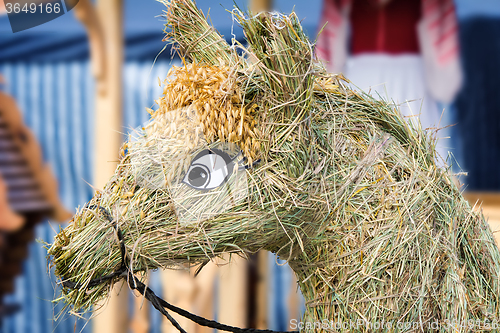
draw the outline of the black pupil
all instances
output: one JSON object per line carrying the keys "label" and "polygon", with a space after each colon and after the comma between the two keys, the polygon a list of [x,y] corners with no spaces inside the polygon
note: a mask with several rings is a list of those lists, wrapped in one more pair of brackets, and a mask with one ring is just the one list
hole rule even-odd
{"label": "black pupil", "polygon": [[206,170],[201,167],[195,167],[189,172],[188,177],[188,179],[190,184],[195,187],[201,187],[207,183],[208,179],[208,174]]}

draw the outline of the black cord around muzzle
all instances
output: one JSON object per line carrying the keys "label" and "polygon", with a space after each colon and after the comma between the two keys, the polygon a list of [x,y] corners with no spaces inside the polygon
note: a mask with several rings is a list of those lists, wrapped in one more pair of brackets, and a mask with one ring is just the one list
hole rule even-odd
{"label": "black cord around muzzle", "polygon": [[165,316],[180,333],[187,333],[172,316],[168,313],[166,309],[174,312],[194,322],[199,325],[224,331],[239,333],[298,333],[298,331],[281,331],[265,330],[249,328],[240,328],[219,323],[191,313],[181,308],[174,306],[156,295],[151,289],[144,284],[128,269],[126,252],[123,235],[116,222],[114,222],[111,215],[104,207],[96,205],[92,205],[85,208],[92,209],[97,208],[115,228],[119,242],[121,257],[121,264],[120,268],[111,274],[90,280],[85,286],[67,280],[63,277],[61,283],[65,288],[72,289],[91,288],[118,277],[127,277],[129,287],[133,290],[136,290],[144,296],[159,312]]}

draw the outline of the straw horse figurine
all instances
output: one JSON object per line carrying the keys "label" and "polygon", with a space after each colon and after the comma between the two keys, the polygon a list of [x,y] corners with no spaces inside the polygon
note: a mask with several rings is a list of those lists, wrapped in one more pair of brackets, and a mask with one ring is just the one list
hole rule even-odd
{"label": "straw horse figurine", "polygon": [[406,122],[394,105],[351,90],[342,77],[329,74],[317,60],[296,16],[264,13],[248,17],[236,10],[232,13],[244,29],[249,48],[236,44],[230,46],[209,25],[190,0],[167,1],[167,40],[174,42],[185,63],[183,67],[173,68],[165,82],[164,94],[145,129],[124,145],[120,164],[105,188],[77,212],[69,226],[57,235],[49,251],[64,288],[62,299],[77,310],[86,310],[98,300],[106,297],[111,286],[128,274],[115,274],[120,268],[140,278],[150,269],[202,264],[224,253],[251,253],[265,249],[288,261],[306,301],[306,312],[297,327],[306,331],[428,331],[432,330],[465,332],[495,327],[499,314],[499,285],[500,257],[491,232],[483,217],[473,212],[452,181],[448,171],[437,167],[433,140],[417,125]]}

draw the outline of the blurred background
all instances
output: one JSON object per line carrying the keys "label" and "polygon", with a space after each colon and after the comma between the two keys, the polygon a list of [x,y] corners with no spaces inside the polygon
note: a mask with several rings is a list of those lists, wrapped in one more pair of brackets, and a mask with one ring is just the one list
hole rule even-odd
{"label": "blurred background", "polygon": [[[149,120],[145,107],[154,108],[154,101],[161,93],[157,78],[164,79],[170,67],[181,62],[162,41],[164,5],[154,0],[80,0],[72,10],[66,0],[67,13],[51,21],[13,34],[4,4],[0,1],[0,332],[176,332],[150,305],[123,288],[94,319],[69,315],[62,305],[50,302],[60,293],[48,266],[43,242],[51,243],[54,236],[79,206],[83,206],[92,197],[93,187],[101,188],[114,170],[120,145],[127,132]],[[238,6],[256,11],[275,10],[287,13],[295,10],[312,42],[324,25],[323,32],[317,40],[317,54],[333,72],[343,72],[354,86],[370,92],[377,98],[393,99],[411,122],[419,114],[423,125],[439,139],[438,152],[452,169],[471,203],[481,201],[494,231],[500,229],[500,100],[500,3],[496,0],[320,0],[298,1],[274,0],[235,0]],[[304,306],[293,274],[286,264],[268,253],[258,253],[250,261],[236,260],[225,266],[208,265],[195,279],[192,272],[151,272],[149,285],[158,294],[175,304],[203,316],[236,326],[289,330],[290,319],[299,319]],[[231,16],[232,0],[199,0],[198,5],[225,39],[244,41],[243,33]],[[203,332],[201,328],[179,320],[187,332]]]}

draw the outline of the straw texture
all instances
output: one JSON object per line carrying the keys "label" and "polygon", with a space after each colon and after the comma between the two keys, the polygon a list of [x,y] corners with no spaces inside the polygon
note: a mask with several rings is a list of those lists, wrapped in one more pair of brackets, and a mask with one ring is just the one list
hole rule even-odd
{"label": "straw texture", "polygon": [[[288,261],[295,273],[306,302],[305,331],[325,331],[318,323],[338,331],[373,332],[449,331],[464,332],[487,330],[499,315],[499,288],[500,256],[492,234],[482,215],[472,211],[453,181],[449,171],[436,166],[435,142],[424,130],[402,118],[395,104],[375,100],[365,93],[350,90],[342,76],[329,74],[313,56],[313,47],[306,37],[295,14],[261,13],[253,16],[234,9],[233,16],[244,28],[249,45],[227,45],[190,0],[166,1],[166,40],[175,44],[186,60],[183,67],[173,69],[164,83],[164,94],[157,102],[159,109],[152,112],[151,122],[137,137],[124,145],[120,165],[104,189],[96,193],[89,206],[98,205],[108,210],[123,233],[131,271],[142,276],[150,269],[194,266],[226,252],[244,254],[266,249]],[[90,280],[112,273],[121,266],[120,253],[114,227],[98,209],[80,208],[68,227],[60,232],[48,247],[57,276],[83,286],[75,290],[65,288],[60,298],[76,311],[87,310],[99,300],[107,297],[112,282],[85,289]],[[225,141],[236,145],[246,158],[249,168],[232,174],[224,188],[202,193],[191,188],[178,191],[194,157],[204,149],[218,147]],[[358,323],[348,329],[338,329],[338,324]],[[197,218],[184,219],[190,211]],[[246,186],[236,186],[244,178]]]}

